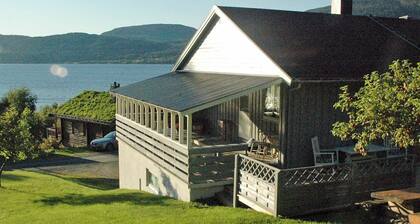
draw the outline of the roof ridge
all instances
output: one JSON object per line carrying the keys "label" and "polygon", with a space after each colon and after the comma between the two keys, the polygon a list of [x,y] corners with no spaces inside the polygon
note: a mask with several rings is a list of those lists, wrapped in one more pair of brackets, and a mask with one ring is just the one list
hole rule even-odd
{"label": "roof ridge", "polygon": [[418,50],[420,50],[420,44],[416,43],[415,41],[411,40],[403,34],[402,33],[397,31],[393,29],[389,26],[381,22],[374,17],[370,15],[367,17],[377,24],[386,30],[390,32],[396,36],[414,47]]}

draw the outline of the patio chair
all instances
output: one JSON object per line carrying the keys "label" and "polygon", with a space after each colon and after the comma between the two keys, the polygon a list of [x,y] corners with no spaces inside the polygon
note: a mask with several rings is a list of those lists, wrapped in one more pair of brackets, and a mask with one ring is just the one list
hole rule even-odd
{"label": "patio chair", "polygon": [[319,145],[319,141],[317,136],[316,136],[312,138],[311,139],[312,146],[314,157],[314,165],[316,166],[329,165],[333,165],[338,163],[338,154],[337,150],[321,150]]}

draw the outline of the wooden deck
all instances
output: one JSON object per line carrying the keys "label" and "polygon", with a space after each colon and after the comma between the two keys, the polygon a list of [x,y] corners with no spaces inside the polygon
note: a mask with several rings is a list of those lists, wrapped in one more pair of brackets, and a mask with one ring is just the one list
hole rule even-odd
{"label": "wooden deck", "polygon": [[178,177],[182,181],[189,184],[191,188],[207,186],[227,185],[233,183],[234,164],[235,154],[244,153],[247,148],[247,143],[237,144],[215,145],[199,147],[193,147],[188,149],[187,145],[183,144],[160,133],[155,132],[123,116],[117,115],[116,126],[119,140],[123,141],[167,171]]}
{"label": "wooden deck", "polygon": [[274,215],[295,216],[346,207],[362,201],[370,200],[370,193],[375,191],[413,187],[415,182],[414,158],[410,156],[385,159],[379,159],[327,166],[309,167],[293,169],[278,169],[246,156],[238,155],[235,162],[234,201],[234,206],[241,202],[256,210]]}

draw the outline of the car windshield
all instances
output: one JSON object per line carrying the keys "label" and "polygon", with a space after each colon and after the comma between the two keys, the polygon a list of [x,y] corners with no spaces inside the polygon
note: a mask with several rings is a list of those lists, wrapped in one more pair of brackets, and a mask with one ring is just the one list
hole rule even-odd
{"label": "car windshield", "polygon": [[108,133],[108,134],[103,137],[105,138],[114,138],[115,136],[115,132],[112,132]]}

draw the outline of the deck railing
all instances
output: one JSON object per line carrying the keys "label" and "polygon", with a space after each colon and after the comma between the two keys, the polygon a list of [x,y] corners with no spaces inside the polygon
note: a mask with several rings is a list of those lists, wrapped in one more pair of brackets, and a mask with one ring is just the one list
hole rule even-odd
{"label": "deck railing", "polygon": [[271,214],[276,216],[280,215],[292,216],[305,214],[348,206],[361,201],[368,200],[372,191],[411,187],[415,182],[414,158],[411,156],[379,159],[362,161],[344,164],[315,167],[308,167],[292,169],[278,169],[243,155],[236,156],[236,163],[234,187],[234,205],[241,202],[254,209]]}
{"label": "deck railing", "polygon": [[249,146],[245,143],[241,144],[216,145],[201,147],[194,147],[189,150],[189,179],[191,184],[195,184],[196,186],[203,185],[227,185],[233,183],[234,175],[234,163],[236,154],[244,154],[248,147]]}
{"label": "deck railing", "polygon": [[192,187],[205,187],[219,185],[227,185],[233,183],[234,165],[235,155],[239,153],[244,153],[247,148],[247,143],[239,144],[217,145],[198,147],[193,147],[188,149],[187,145],[183,145],[149,129],[123,116],[117,115],[116,124],[117,138],[130,146],[160,166],[166,171],[171,173]]}

